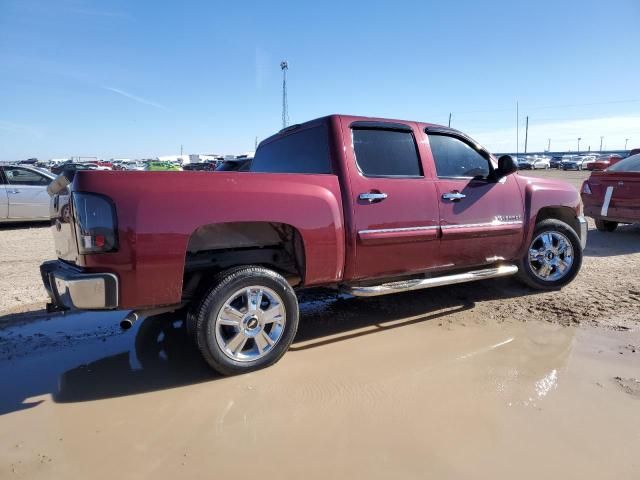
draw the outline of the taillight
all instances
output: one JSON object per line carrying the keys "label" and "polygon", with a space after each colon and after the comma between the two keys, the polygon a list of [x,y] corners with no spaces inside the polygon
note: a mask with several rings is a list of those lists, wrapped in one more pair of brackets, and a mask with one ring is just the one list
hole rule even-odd
{"label": "taillight", "polygon": [[73,214],[79,253],[84,254],[103,253],[116,251],[118,246],[117,238],[116,215],[115,209],[111,201],[106,197],[95,194],[74,192],[72,196]]}
{"label": "taillight", "polygon": [[586,180],[583,184],[582,191],[582,193],[591,195],[592,193],[589,183]]}

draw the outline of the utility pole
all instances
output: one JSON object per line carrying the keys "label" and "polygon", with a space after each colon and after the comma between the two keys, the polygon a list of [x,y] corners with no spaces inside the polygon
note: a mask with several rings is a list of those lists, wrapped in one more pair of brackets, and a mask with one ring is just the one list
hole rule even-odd
{"label": "utility pole", "polygon": [[519,149],[519,106],[517,101],[516,103],[516,162],[518,157]]}
{"label": "utility pole", "polygon": [[548,141],[548,145],[547,152],[550,152],[550,148],[551,140],[549,137]]}
{"label": "utility pole", "polygon": [[603,142],[604,136],[600,136],[600,152],[602,152],[603,144]]}
{"label": "utility pole", "polygon": [[524,151],[525,155],[527,153],[528,135],[528,116],[526,116],[526,123],[525,138],[525,142]]}
{"label": "utility pole", "polygon": [[183,153],[183,146],[181,143],[180,148],[180,154],[182,157]]}
{"label": "utility pole", "polygon": [[256,135],[254,145],[254,151],[257,150],[258,141],[258,137]]}
{"label": "utility pole", "polygon": [[448,127],[452,127],[451,126],[452,113],[449,113]]}
{"label": "utility pole", "polygon": [[282,127],[283,129],[287,127],[289,118],[288,113],[287,91],[286,76],[288,68],[288,62],[285,60],[281,62],[280,66],[282,70],[283,74],[283,81],[282,104]]}
{"label": "utility pole", "polygon": [[626,138],[625,141],[625,145],[624,149],[625,151],[627,150],[627,146],[629,138]]}
{"label": "utility pole", "polygon": [[577,152],[579,155],[580,149],[580,145],[581,137],[578,137],[577,140]]}

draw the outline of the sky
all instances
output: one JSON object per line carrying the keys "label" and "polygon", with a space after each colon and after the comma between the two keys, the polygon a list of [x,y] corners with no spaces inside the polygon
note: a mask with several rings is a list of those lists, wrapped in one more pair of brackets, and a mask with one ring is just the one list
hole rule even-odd
{"label": "sky", "polygon": [[[282,77],[280,61],[288,60],[288,104],[291,124],[334,113],[387,117],[447,124],[451,112],[452,126],[465,132],[494,152],[523,152],[525,118],[529,117],[528,151],[557,150],[576,150],[579,136],[581,149],[599,150],[601,135],[604,149],[621,149],[629,137],[628,148],[640,147],[640,0],[583,1],[393,1],[252,2],[116,0],[0,0],[0,161],[91,156],[106,158],[145,158],[184,153],[241,153],[253,150],[255,139],[261,140],[281,129]],[[516,122],[520,122],[519,142],[516,146]]]}

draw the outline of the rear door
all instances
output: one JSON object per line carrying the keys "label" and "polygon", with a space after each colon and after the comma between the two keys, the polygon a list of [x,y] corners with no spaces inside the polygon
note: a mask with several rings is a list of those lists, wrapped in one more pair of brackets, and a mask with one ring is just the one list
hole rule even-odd
{"label": "rear door", "polygon": [[8,218],[13,219],[24,219],[43,220],[49,218],[49,197],[46,189],[51,180],[50,178],[35,170],[22,167],[9,166],[4,168],[6,183],[6,190],[8,198]]}
{"label": "rear door", "polygon": [[345,204],[351,207],[351,238],[349,247],[353,253],[346,265],[345,278],[350,280],[400,275],[428,270],[441,264],[438,254],[438,214],[436,190],[433,180],[426,175],[418,151],[416,128],[413,123],[403,123],[355,121],[342,117],[342,130],[350,200]]}
{"label": "rear door", "polygon": [[441,230],[441,255],[453,267],[469,267],[514,259],[524,238],[522,196],[514,174],[504,177],[499,181],[494,181],[491,176],[494,168],[489,154],[467,137],[452,131],[426,129],[426,134],[436,171],[436,180]]}

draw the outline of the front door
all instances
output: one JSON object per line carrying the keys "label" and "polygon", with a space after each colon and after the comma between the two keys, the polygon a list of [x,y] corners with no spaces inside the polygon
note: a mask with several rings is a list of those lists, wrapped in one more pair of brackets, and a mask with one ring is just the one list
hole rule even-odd
{"label": "front door", "polygon": [[49,218],[49,197],[46,189],[51,180],[46,176],[34,170],[21,167],[4,167],[4,172],[6,180],[6,190],[8,198],[8,217],[11,219],[24,219],[43,220]]}
{"label": "front door", "polygon": [[513,259],[517,254],[524,237],[523,204],[519,186],[513,174],[495,182],[491,175],[494,168],[488,153],[464,136],[445,131],[435,132],[427,131],[428,142],[436,169],[436,179],[441,231],[441,254],[453,268],[477,266]]}
{"label": "front door", "polygon": [[433,180],[426,177],[417,147],[415,127],[412,123],[364,122],[343,120],[342,131],[345,142],[346,167],[348,171],[351,218],[350,252],[356,252],[347,260],[345,279],[350,280],[380,277],[388,277],[424,271],[439,265],[438,252],[438,214],[436,190]]}

